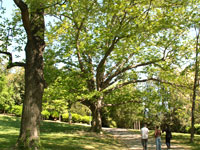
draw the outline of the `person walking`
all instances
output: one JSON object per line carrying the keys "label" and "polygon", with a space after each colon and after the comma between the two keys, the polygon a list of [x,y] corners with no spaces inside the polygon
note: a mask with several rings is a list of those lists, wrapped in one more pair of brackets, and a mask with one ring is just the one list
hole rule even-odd
{"label": "person walking", "polygon": [[161,150],[161,129],[160,131],[159,126],[156,126],[155,133],[156,146],[156,150]]}
{"label": "person walking", "polygon": [[141,130],[141,141],[143,148],[143,150],[147,150],[147,149],[148,145],[147,147],[148,143],[148,137],[149,129],[148,129],[146,124],[144,124],[144,126]]}
{"label": "person walking", "polygon": [[172,139],[172,134],[169,126],[168,125],[165,131],[166,133],[165,139],[166,139],[167,150],[169,150],[171,145],[170,143],[171,137]]}

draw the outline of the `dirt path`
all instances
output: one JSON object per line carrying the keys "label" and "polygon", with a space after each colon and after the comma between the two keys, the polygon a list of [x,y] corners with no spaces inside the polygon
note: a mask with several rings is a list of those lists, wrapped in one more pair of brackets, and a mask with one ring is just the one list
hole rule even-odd
{"label": "dirt path", "polygon": [[[119,140],[127,146],[128,150],[143,150],[141,144],[141,138],[140,134],[137,134],[133,132],[126,129],[114,128],[103,128],[104,131],[110,134]],[[185,146],[181,145],[173,144],[173,139],[171,145],[171,149],[174,150],[190,150],[192,149],[188,146]],[[155,150],[156,148],[155,143],[155,139],[153,138],[149,138],[148,143],[148,150]],[[167,148],[165,144],[165,139],[162,139],[162,150],[167,150]]]}

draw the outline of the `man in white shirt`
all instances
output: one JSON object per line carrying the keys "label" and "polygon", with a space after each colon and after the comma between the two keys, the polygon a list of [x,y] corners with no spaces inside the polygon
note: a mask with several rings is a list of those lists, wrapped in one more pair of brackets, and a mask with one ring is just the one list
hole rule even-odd
{"label": "man in white shirt", "polygon": [[146,128],[146,124],[144,124],[144,126],[141,130],[141,140],[143,148],[143,150],[147,150],[148,138],[148,133],[149,131],[147,127]]}

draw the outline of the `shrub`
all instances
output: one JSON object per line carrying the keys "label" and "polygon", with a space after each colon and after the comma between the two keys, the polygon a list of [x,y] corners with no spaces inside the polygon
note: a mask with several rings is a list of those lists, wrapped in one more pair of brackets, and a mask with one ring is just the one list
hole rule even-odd
{"label": "shrub", "polygon": [[77,114],[72,114],[72,121],[77,123],[81,122],[81,116]]}
{"label": "shrub", "polygon": [[69,114],[67,113],[65,114],[63,114],[62,117],[62,121],[67,122],[68,122]]}
{"label": "shrub", "polygon": [[111,120],[113,119],[109,117],[107,121],[108,121],[108,126],[111,128],[117,127],[117,123],[113,120]]}
{"label": "shrub", "polygon": [[[195,129],[195,134],[200,134],[200,124],[196,124],[194,125]],[[189,133],[191,132],[191,126],[187,126],[186,128],[186,132]]]}
{"label": "shrub", "polygon": [[191,127],[190,126],[186,126],[185,129],[186,133],[190,133],[191,129]]}
{"label": "shrub", "polygon": [[194,125],[195,127],[195,132],[196,134],[200,134],[200,124],[196,124]]}
{"label": "shrub", "polygon": [[11,113],[15,115],[16,116],[21,116],[22,114],[22,106],[20,105],[14,105],[11,110]]}
{"label": "shrub", "polygon": [[51,116],[55,119],[59,118],[59,113],[57,111],[53,111],[51,114]]}
{"label": "shrub", "polygon": [[50,112],[46,110],[43,110],[41,114],[42,114],[43,119],[47,119],[48,120],[50,116]]}
{"label": "shrub", "polygon": [[81,116],[81,122],[84,123],[90,124],[90,116]]}

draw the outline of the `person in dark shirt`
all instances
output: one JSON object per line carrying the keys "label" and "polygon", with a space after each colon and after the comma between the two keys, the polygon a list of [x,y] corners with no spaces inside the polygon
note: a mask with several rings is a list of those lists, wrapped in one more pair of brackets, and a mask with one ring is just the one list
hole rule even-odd
{"label": "person in dark shirt", "polygon": [[166,141],[167,149],[170,149],[171,144],[170,141],[172,137],[172,134],[169,126],[167,126],[166,130],[165,128],[166,136],[165,137]]}

